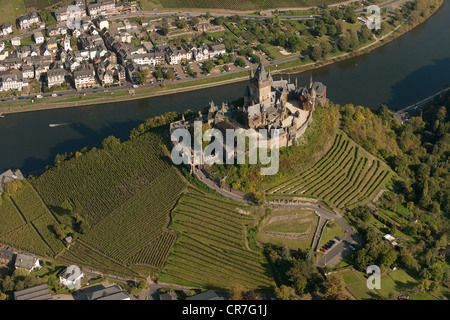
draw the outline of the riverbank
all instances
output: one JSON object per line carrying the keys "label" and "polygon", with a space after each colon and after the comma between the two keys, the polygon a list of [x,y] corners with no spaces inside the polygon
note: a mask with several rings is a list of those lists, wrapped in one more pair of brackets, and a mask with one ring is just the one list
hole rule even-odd
{"label": "riverbank", "polygon": [[[143,99],[153,97],[173,94],[229,84],[248,80],[249,73],[248,69],[231,74],[219,75],[215,77],[206,78],[199,80],[194,79],[183,83],[178,83],[133,89],[134,93],[130,93],[126,90],[108,93],[94,94],[90,94],[86,96],[80,97],[67,98],[60,101],[54,101],[53,98],[45,98],[38,103],[36,102],[32,104],[28,100],[26,105],[16,101],[18,104],[13,106],[3,107],[3,113],[6,114],[55,109],[86,106]],[[445,1],[441,0],[428,17],[421,19],[415,26],[406,26],[407,19],[387,34],[354,52],[346,53],[330,58],[329,60],[316,62],[305,62],[300,59],[301,55],[296,55],[288,58],[289,62],[279,62],[275,61],[266,65],[266,68],[271,70],[272,74],[285,73],[293,74],[321,68],[339,62],[364,55],[400,37],[425,22],[441,8]]]}

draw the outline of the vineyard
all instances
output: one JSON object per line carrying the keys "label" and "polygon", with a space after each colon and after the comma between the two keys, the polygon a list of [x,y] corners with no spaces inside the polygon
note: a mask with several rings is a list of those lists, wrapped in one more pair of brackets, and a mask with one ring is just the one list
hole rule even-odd
{"label": "vineyard", "polygon": [[221,1],[217,0],[160,0],[161,4],[166,8],[212,8],[231,9],[240,10],[265,9],[288,8],[308,7],[341,2],[340,0],[284,0],[278,1],[256,0],[246,0],[242,1],[234,0]]}
{"label": "vineyard", "polygon": [[62,242],[53,231],[53,225],[58,224],[57,220],[48,210],[35,191],[29,183],[24,180],[12,196],[3,193],[0,199],[0,242],[7,245],[45,257],[54,257],[66,248]]}
{"label": "vineyard", "polygon": [[222,200],[191,187],[181,198],[173,213],[173,220],[169,228],[179,231],[178,238],[159,279],[161,281],[196,287],[228,288],[235,283],[239,283],[248,288],[267,288],[273,286],[269,271],[261,255],[246,249],[244,239],[244,225],[254,222],[252,216],[240,214],[239,211],[243,212],[241,205],[230,200]]}
{"label": "vineyard", "polygon": [[172,166],[171,160],[162,152],[160,135],[154,134],[146,134],[132,140],[115,144],[106,148],[93,150],[63,163],[47,171],[32,182],[51,210],[60,215],[64,222],[71,222],[71,216],[75,214],[80,215],[91,227],[102,221],[120,206],[147,188],[156,179],[161,179]]}
{"label": "vineyard", "polygon": [[266,191],[269,196],[275,198],[278,196],[300,196],[316,198],[322,200],[330,206],[339,209],[347,209],[366,202],[375,196],[378,191],[387,181],[391,174],[390,170],[386,164],[375,158],[350,139],[342,131],[336,135],[332,148],[315,164],[310,168],[280,184]]}

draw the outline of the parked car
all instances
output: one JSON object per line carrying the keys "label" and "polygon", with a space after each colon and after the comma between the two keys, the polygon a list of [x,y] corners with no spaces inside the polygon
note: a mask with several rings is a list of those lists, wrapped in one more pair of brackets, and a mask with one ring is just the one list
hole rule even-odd
{"label": "parked car", "polygon": [[36,98],[40,98],[39,99],[44,97],[41,95],[37,95]]}
{"label": "parked car", "polygon": [[322,247],[321,249],[320,247],[320,251],[324,252],[325,254],[326,250],[326,249]]}
{"label": "parked car", "polygon": [[354,251],[357,249],[352,245],[349,245],[349,248]]}
{"label": "parked car", "polygon": [[342,239],[341,237],[337,236],[334,238],[339,241],[343,240]]}

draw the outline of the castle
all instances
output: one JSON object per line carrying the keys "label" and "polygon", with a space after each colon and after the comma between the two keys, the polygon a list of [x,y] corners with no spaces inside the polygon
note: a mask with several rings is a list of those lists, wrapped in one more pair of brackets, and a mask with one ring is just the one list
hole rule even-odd
{"label": "castle", "polygon": [[206,113],[198,112],[198,116],[187,122],[184,117],[179,121],[170,124],[170,135],[175,129],[182,128],[189,129],[195,121],[200,121],[204,124],[208,123],[213,128],[217,128],[225,133],[226,129],[268,129],[268,139],[271,139],[272,129],[277,129],[280,147],[290,146],[294,145],[296,141],[306,130],[315,108],[318,104],[325,105],[326,101],[326,86],[319,82],[313,82],[311,76],[309,85],[305,87],[297,87],[297,81],[293,83],[282,78],[276,81],[272,79],[270,72],[266,72],[261,62],[255,72],[251,72],[250,78],[244,94],[244,103],[242,107],[236,107],[226,101],[217,106],[213,101],[210,102]]}

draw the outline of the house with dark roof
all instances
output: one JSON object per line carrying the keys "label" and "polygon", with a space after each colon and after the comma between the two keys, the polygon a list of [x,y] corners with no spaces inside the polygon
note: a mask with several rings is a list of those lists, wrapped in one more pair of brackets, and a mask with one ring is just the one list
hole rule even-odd
{"label": "house with dark roof", "polygon": [[88,300],[130,300],[130,297],[127,291],[122,290],[122,288],[118,285],[114,285],[107,287],[102,286],[104,285],[100,285],[93,288],[89,288],[90,290],[85,289],[88,291],[86,294]]}
{"label": "house with dark roof", "polygon": [[48,288],[47,284],[43,284],[39,285],[28,288],[14,292],[14,299],[17,300],[52,300],[52,296],[50,291]]}
{"label": "house with dark roof", "polygon": [[191,297],[186,298],[186,300],[224,300],[224,298],[218,295],[215,291],[211,290],[209,290],[202,293],[195,295]]}
{"label": "house with dark roof", "polygon": [[17,254],[16,256],[15,263],[14,265],[15,269],[20,269],[22,268],[30,272],[40,266],[39,259],[34,256],[35,255],[29,254]]}
{"label": "house with dark roof", "polygon": [[3,247],[1,248],[0,249],[0,264],[4,264],[6,265],[10,264],[13,260],[15,253],[14,254],[14,249],[10,247]]}

